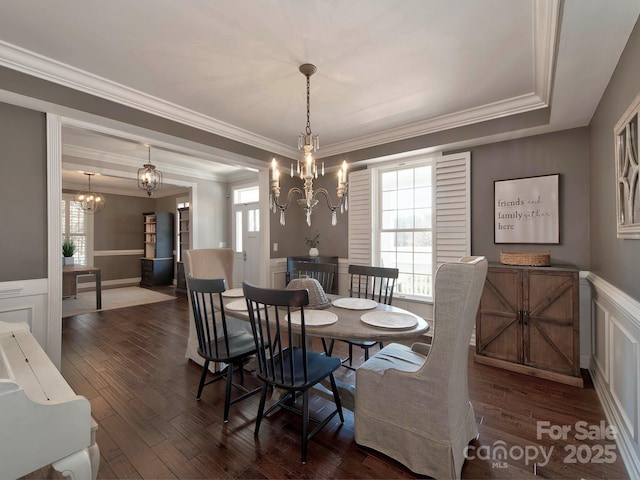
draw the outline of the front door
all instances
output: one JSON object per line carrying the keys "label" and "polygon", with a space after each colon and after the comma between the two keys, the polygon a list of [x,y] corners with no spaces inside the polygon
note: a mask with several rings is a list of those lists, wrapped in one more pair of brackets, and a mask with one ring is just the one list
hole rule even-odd
{"label": "front door", "polygon": [[[248,197],[253,198],[253,194],[252,190],[242,189],[234,192],[234,248],[236,253],[235,257],[234,274],[234,287],[240,287],[245,280],[258,286],[259,282],[260,246],[259,244],[260,224],[260,217],[259,204],[257,201],[253,202],[239,203]],[[255,187],[256,191],[255,195],[257,196],[257,187]]]}

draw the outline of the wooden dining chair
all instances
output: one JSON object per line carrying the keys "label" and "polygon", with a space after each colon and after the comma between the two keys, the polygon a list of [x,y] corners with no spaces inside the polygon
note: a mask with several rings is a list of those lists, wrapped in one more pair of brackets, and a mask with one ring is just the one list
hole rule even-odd
{"label": "wooden dining chair", "polygon": [[293,264],[292,279],[307,277],[315,279],[319,282],[323,289],[327,293],[331,293],[333,289],[334,279],[337,272],[337,265],[329,263],[303,262],[296,262]]}
{"label": "wooden dining chair", "polygon": [[[247,398],[261,390],[260,386],[250,391],[242,385],[233,383],[234,365],[238,365],[238,371],[240,375],[240,382],[244,384],[243,360],[256,353],[256,346],[252,335],[245,331],[232,331],[227,324],[227,320],[221,294],[226,290],[226,283],[224,279],[198,279],[189,275],[186,279],[192,307],[198,343],[198,353],[204,361],[201,377],[196,397],[200,401],[203,387],[225,377],[226,387],[224,409],[224,423],[228,422],[229,409],[231,405]],[[227,365],[220,374],[216,374],[210,381],[206,381],[210,362],[219,362]],[[244,393],[238,397],[231,399],[232,387],[238,388]]]}
{"label": "wooden dining chair", "polygon": [[[364,298],[372,300],[384,304],[391,305],[396,282],[399,275],[399,269],[395,268],[367,266],[359,265],[349,265],[350,283],[349,292],[351,297]],[[377,344],[383,349],[383,343],[381,342],[354,340],[345,340],[348,345],[348,356],[342,360],[344,366],[353,370],[353,347],[357,346],[364,349],[364,361],[369,360],[369,350]],[[329,347],[332,351],[333,344]]]}
{"label": "wooden dining chair", "polygon": [[[278,407],[302,416],[302,441],[301,452],[302,464],[307,462],[307,442],[337,414],[343,424],[344,418],[339,394],[333,373],[341,364],[340,359],[331,357],[309,350],[307,346],[305,316],[305,307],[309,302],[309,294],[307,290],[282,290],[259,288],[244,281],[243,288],[256,347],[258,362],[257,376],[264,382],[256,421],[255,436],[258,435],[262,419]],[[310,389],[326,378],[329,379],[336,407],[322,419],[311,417],[309,411],[309,395]],[[264,412],[268,391],[273,388],[287,392]],[[293,401],[299,391],[302,395],[302,409],[297,409]],[[317,424],[313,430],[309,432],[309,420]],[[294,311],[298,320],[296,326],[292,325]]]}

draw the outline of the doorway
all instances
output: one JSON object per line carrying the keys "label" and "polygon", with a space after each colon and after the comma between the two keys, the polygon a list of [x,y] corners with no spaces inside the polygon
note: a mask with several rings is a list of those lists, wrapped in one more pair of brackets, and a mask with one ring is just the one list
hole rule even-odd
{"label": "doorway", "polygon": [[243,280],[256,285],[260,283],[260,232],[261,228],[259,198],[259,186],[257,184],[233,188],[233,239],[235,254],[234,277],[234,287],[241,287]]}

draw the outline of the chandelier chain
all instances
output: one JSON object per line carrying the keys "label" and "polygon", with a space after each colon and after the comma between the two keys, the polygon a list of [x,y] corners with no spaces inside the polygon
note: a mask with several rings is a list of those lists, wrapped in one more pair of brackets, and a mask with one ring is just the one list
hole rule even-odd
{"label": "chandelier chain", "polygon": [[310,119],[310,75],[306,75],[307,81],[307,116],[306,133],[307,135],[311,135]]}
{"label": "chandelier chain", "polygon": [[331,224],[335,226],[337,222],[336,210],[339,209],[342,214],[348,209],[348,196],[347,165],[345,160],[338,170],[336,194],[338,198],[338,204],[334,205],[331,200],[329,192],[324,188],[313,188],[313,180],[318,178],[319,172],[323,177],[325,173],[324,161],[319,169],[312,153],[319,149],[318,135],[312,135],[310,123],[310,76],[316,72],[316,67],[311,64],[302,64],[299,69],[306,77],[306,87],[307,115],[306,132],[298,136],[298,148],[304,151],[304,159],[292,164],[290,174],[293,179],[295,172],[304,182],[303,188],[294,187],[289,189],[288,193],[281,198],[280,176],[281,172],[275,157],[271,164],[272,174],[271,172],[269,203],[270,208],[275,213],[280,209],[280,225],[285,225],[285,211],[288,207],[294,195],[300,196],[296,203],[304,209],[307,225],[311,226],[311,214],[314,208],[319,202],[319,197],[324,197],[327,206],[331,213]]}

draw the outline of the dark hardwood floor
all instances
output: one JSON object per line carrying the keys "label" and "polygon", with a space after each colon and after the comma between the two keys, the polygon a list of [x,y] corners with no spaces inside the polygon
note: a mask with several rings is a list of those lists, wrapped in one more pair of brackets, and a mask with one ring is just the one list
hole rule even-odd
{"label": "dark hardwood floor", "polygon": [[[66,318],[63,322],[62,372],[74,390],[91,401],[93,415],[99,424],[98,439],[101,455],[98,479],[205,479],[220,478],[253,479],[312,478],[369,479],[420,478],[405,467],[377,452],[359,447],[353,439],[353,413],[346,411],[344,425],[336,418],[310,442],[307,465],[300,464],[299,418],[286,412],[276,413],[264,421],[258,439],[254,438],[254,424],[259,398],[255,396],[231,407],[230,422],[223,424],[223,382],[217,382],[205,388],[200,402],[194,398],[202,368],[184,358],[188,327],[188,305],[185,296],[175,300]],[[576,422],[598,426],[605,416],[589,378],[584,390],[473,363],[470,349],[469,372],[470,396],[476,411],[480,435],[471,445],[472,460],[467,460],[462,471],[462,478],[532,478],[536,475],[542,478],[628,478],[615,443],[608,440],[579,440],[574,438]],[[537,438],[537,421],[572,427],[566,440],[551,441],[547,435]],[[527,462],[520,453],[554,449],[547,464],[541,457]],[[60,478],[50,467],[33,473],[26,478]],[[614,462],[597,463],[598,452],[604,448],[616,457]],[[490,458],[499,452],[500,445],[506,449],[507,457],[499,461]],[[344,380],[353,379],[354,373],[341,367],[339,374]],[[323,409],[325,400],[317,400],[312,408]],[[245,376],[247,383],[259,385],[251,374]]]}

